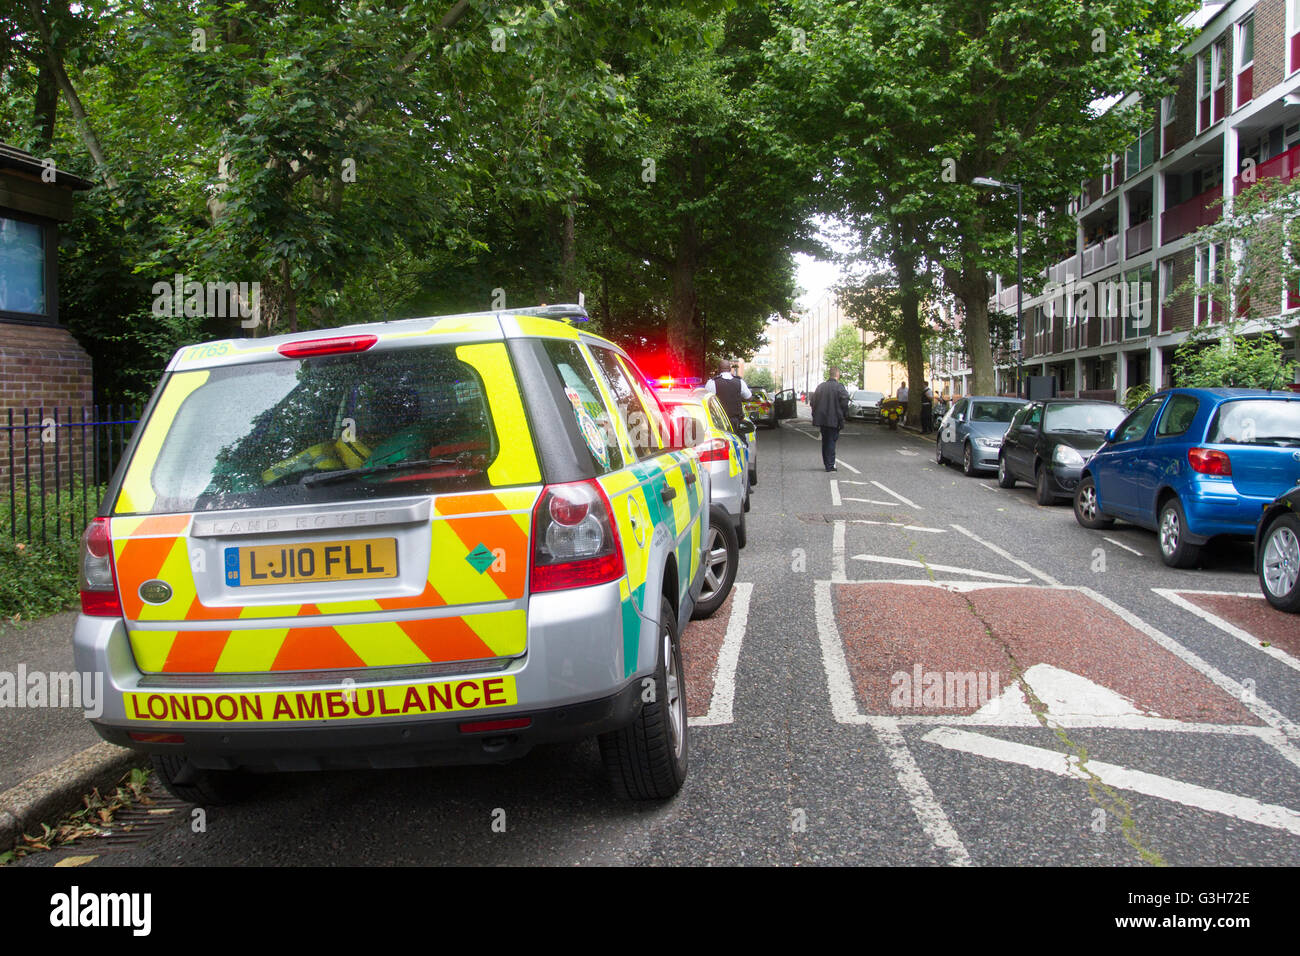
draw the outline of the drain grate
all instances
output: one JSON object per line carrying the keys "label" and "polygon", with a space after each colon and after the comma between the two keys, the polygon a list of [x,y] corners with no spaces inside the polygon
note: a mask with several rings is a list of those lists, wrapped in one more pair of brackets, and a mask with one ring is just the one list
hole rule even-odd
{"label": "drain grate", "polygon": [[133,806],[117,812],[108,832],[102,837],[80,842],[81,848],[103,852],[124,851],[137,848],[153,836],[157,831],[178,819],[187,817],[191,805],[177,799],[159,788],[151,787],[147,793],[152,803]]}

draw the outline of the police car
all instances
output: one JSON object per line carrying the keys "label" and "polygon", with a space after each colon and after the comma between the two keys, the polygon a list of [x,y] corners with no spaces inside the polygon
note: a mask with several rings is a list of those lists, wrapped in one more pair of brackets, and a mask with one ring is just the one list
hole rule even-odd
{"label": "police car", "polygon": [[639,370],[620,348],[538,309],[408,320],[187,347],[172,358],[81,546],[81,605],[73,636],[77,667],[104,676],[104,713],[92,722],[104,739],[150,753],[163,784],[182,800],[221,803],[242,795],[250,771],[494,762],[520,756],[538,743],[596,736],[614,791],[633,799],[667,798],[678,792],[687,771],[687,727],[679,628],[692,614],[704,580],[703,549],[709,538],[709,478],[692,449],[674,446],[662,407]]}

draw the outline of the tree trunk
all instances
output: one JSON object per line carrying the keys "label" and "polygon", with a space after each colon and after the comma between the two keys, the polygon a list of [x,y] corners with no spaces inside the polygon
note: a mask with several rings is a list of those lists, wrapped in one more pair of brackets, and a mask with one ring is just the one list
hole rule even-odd
{"label": "tree trunk", "polygon": [[33,115],[35,125],[39,132],[40,142],[47,150],[52,143],[56,125],[57,108],[59,93],[58,83],[48,65],[43,63],[38,66]]}
{"label": "tree trunk", "polygon": [[961,270],[945,269],[945,283],[963,305],[963,335],[965,348],[972,370],[972,394],[983,395],[994,394],[995,380],[990,332],[988,304],[991,286],[987,273],[966,263]]}
{"label": "tree trunk", "polygon": [[908,422],[919,426],[921,418],[921,401],[925,386],[925,375],[920,312],[920,297],[917,286],[917,261],[911,224],[903,223],[896,228],[897,237],[893,253],[894,265],[899,282],[902,337],[907,359],[909,396],[905,415]]}
{"label": "tree trunk", "polygon": [[116,194],[120,184],[110,170],[104,153],[78,95],[65,69],[60,55],[55,47],[50,27],[39,0],[28,0],[28,8],[39,33],[48,65],[59,88],[63,94],[80,132],[82,139],[105,183]]}
{"label": "tree trunk", "polygon": [[699,347],[696,318],[698,307],[697,294],[694,281],[697,264],[695,260],[695,246],[692,237],[684,237],[671,273],[672,287],[671,309],[668,319],[667,342],[673,375],[703,375],[703,349]]}

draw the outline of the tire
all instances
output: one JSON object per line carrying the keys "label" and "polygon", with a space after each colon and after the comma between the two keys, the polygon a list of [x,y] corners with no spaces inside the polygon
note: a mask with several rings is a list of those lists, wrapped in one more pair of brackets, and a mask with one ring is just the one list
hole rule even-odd
{"label": "tire", "polygon": [[1045,465],[1040,463],[1035,471],[1035,479],[1036,501],[1041,506],[1049,506],[1055,504],[1055,495],[1051,492]]}
{"label": "tire", "polygon": [[942,466],[946,465],[946,460],[942,452],[942,445],[940,441],[936,440],[936,451],[935,460],[937,465]]}
{"label": "tire", "polygon": [[678,793],[686,777],[688,760],[688,732],[685,691],[677,624],[671,604],[666,597],[661,599],[658,657],[652,685],[655,692],[652,700],[645,701],[637,718],[626,727],[599,735],[598,741],[602,759],[612,790],[621,798],[632,800],[665,800]]}
{"label": "tire", "polygon": [[[747,541],[746,520],[743,511],[736,529],[738,547],[742,549],[746,546]],[[749,511],[749,501],[747,496],[744,512]]]}
{"label": "tire", "polygon": [[974,464],[973,449],[969,441],[964,444],[963,459],[963,471],[966,476],[971,477],[976,475],[978,470]]}
{"label": "tire", "polygon": [[742,512],[746,513],[750,512],[752,495],[750,492],[750,488],[747,486],[746,492],[742,507]]}
{"label": "tire", "polygon": [[1005,456],[1000,454],[998,465],[998,483],[1001,488],[1007,489],[1014,488],[1016,484],[1016,479],[1007,464]]}
{"label": "tire", "polygon": [[756,465],[750,467],[748,478],[748,484],[751,489],[758,484],[758,479]]}
{"label": "tire", "polygon": [[710,511],[709,543],[705,555],[705,580],[701,594],[692,614],[692,619],[706,619],[717,611],[725,601],[731,590],[737,572],[739,546],[735,529],[729,516],[721,508],[713,507]]}
{"label": "tire", "polygon": [[1074,512],[1077,522],[1082,526],[1091,530],[1104,530],[1114,525],[1114,519],[1107,517],[1101,512],[1095,486],[1095,479],[1091,476],[1086,476],[1081,480],[1074,497]]}
{"label": "tire", "polygon": [[1161,508],[1157,525],[1158,542],[1162,560],[1166,565],[1176,568],[1192,568],[1197,562],[1201,553],[1201,547],[1186,542],[1186,518],[1180,502],[1176,497],[1170,497]]}
{"label": "tire", "polygon": [[1262,538],[1258,572],[1261,589],[1269,603],[1277,609],[1292,613],[1300,613],[1300,518],[1292,514],[1282,514],[1271,523]]}
{"label": "tire", "polygon": [[201,805],[219,806],[237,803],[246,798],[253,788],[250,775],[239,771],[220,771],[195,767],[186,757],[154,754],[151,759],[155,772],[167,791],[180,800]]}

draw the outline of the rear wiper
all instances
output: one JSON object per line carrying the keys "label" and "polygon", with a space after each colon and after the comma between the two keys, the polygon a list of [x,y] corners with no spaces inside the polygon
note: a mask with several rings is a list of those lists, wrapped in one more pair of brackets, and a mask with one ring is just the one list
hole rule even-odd
{"label": "rear wiper", "polygon": [[455,459],[438,458],[432,459],[403,461],[373,466],[368,466],[311,474],[302,479],[301,484],[311,486],[367,476],[368,475],[401,470],[409,470],[432,465],[458,465],[463,463]]}

